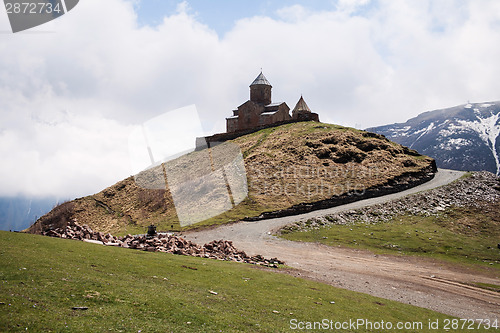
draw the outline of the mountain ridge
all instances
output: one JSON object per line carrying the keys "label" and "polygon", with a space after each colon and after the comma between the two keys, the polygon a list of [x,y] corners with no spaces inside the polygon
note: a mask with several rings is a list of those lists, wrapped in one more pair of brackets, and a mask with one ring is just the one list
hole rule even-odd
{"label": "mountain ridge", "polygon": [[436,158],[437,167],[468,171],[480,171],[485,170],[500,175],[500,101],[495,102],[469,103],[453,107],[425,112],[402,123],[397,123],[370,128],[366,130],[381,134],[394,141],[417,150],[423,154]]}

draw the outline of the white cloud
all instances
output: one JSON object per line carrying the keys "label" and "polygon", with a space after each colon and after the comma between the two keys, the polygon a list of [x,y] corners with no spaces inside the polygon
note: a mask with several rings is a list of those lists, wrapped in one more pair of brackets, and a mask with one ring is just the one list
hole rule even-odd
{"label": "white cloud", "polygon": [[306,18],[307,16],[311,15],[311,11],[307,10],[307,9],[300,5],[296,4],[291,6],[282,8],[277,11],[277,14],[279,18],[285,21],[296,22]]}
{"label": "white cloud", "polygon": [[343,12],[350,13],[354,12],[360,7],[368,5],[371,1],[372,0],[338,0],[337,4],[337,8],[338,10]]}
{"label": "white cloud", "polygon": [[[365,127],[404,120],[424,111],[472,101],[499,100],[496,80],[500,75],[500,5],[498,1],[397,1],[381,0],[375,3],[363,0],[339,1],[335,12],[316,12],[298,5],[281,8],[276,18],[260,16],[240,20],[222,39],[210,28],[198,22],[185,1],[178,6],[178,12],[155,27],[139,26],[132,2],[120,0],[85,0],[66,15],[34,30],[40,33],[0,34],[0,152],[2,156],[0,167],[0,194],[26,193],[31,194],[82,195],[95,192],[129,175],[127,138],[132,127],[171,110],[195,103],[206,131],[224,131],[224,118],[231,115],[231,110],[248,99],[248,86],[261,68],[273,85],[273,99],[286,101],[292,108],[302,93],[311,108],[320,113],[321,120],[353,126],[358,123]],[[8,19],[0,9],[0,31],[9,31]]]}

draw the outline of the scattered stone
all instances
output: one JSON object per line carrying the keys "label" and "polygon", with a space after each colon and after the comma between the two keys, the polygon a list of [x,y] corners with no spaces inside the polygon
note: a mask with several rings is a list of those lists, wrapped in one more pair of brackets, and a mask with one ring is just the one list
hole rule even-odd
{"label": "scattered stone", "polygon": [[[116,237],[108,233],[96,232],[86,225],[81,226],[74,221],[65,228],[50,229],[42,234],[46,236],[78,240],[91,243],[109,246],[114,246],[152,252],[161,252],[182,255],[215,259],[219,260],[232,261],[247,263],[275,268],[285,263],[277,258],[267,259],[260,255],[250,257],[244,251],[240,251],[234,247],[232,241],[222,240],[215,240],[202,246],[178,236],[170,234],[158,234],[154,237],[134,236],[129,234],[123,237]],[[188,269],[197,270],[197,268],[193,267],[181,266]]]}

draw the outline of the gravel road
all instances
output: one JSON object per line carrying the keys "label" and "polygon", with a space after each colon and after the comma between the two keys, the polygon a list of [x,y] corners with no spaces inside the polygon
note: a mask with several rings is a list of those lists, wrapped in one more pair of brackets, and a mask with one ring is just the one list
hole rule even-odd
{"label": "gravel road", "polygon": [[315,280],[339,287],[430,309],[462,318],[475,319],[500,319],[500,294],[468,285],[470,283],[479,282],[500,285],[500,278],[497,271],[484,271],[480,273],[471,268],[458,267],[438,261],[424,258],[383,255],[375,255],[369,251],[338,247],[331,247],[313,243],[292,242],[272,236],[273,232],[290,223],[335,213],[346,210],[351,210],[395,200],[407,195],[428,190],[445,185],[461,177],[464,172],[441,169],[431,181],[404,191],[380,197],[363,200],[345,205],[311,212],[305,214],[252,222],[240,222],[205,230],[185,232],[183,237],[197,243],[207,243],[215,239],[231,240],[237,248],[249,254],[261,254],[267,257],[277,257],[293,268],[289,273],[293,275]]}

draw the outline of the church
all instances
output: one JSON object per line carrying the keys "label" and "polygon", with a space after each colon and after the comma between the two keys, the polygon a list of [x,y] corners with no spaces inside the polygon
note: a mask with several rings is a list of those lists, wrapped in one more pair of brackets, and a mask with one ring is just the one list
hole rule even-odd
{"label": "church", "polygon": [[250,99],[233,110],[233,116],[226,118],[226,129],[227,133],[231,133],[266,127],[270,125],[298,121],[319,121],[319,117],[317,113],[312,113],[301,95],[301,97],[292,112],[292,116],[290,116],[288,105],[284,102],[272,103],[272,86],[266,78],[261,72],[254,81],[250,84]]}

